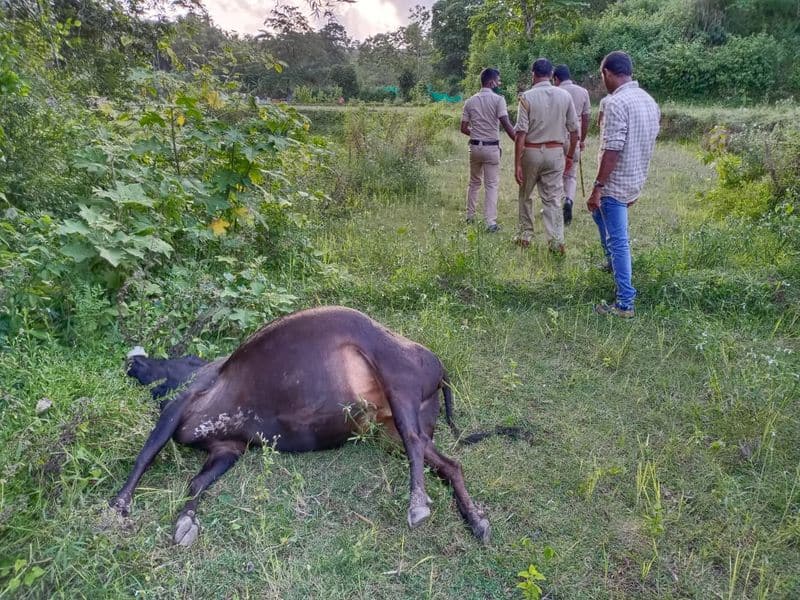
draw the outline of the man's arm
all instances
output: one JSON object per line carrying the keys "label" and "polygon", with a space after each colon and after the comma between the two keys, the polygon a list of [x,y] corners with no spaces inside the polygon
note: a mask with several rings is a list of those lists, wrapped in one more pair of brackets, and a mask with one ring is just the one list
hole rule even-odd
{"label": "man's arm", "polygon": [[589,113],[582,113],[581,116],[581,131],[580,148],[582,151],[585,147],[585,141],[587,137],[589,128],[589,123],[590,117]]}
{"label": "man's arm", "polygon": [[599,208],[600,199],[603,194],[603,186],[607,183],[610,176],[616,168],[626,143],[628,130],[627,115],[622,107],[610,102],[606,106],[604,112],[604,119],[603,138],[601,142],[601,149],[602,153],[593,190],[587,200],[588,211],[593,212]]}
{"label": "man's arm", "polygon": [[565,171],[569,171],[572,167],[574,160],[575,150],[578,143],[578,135],[577,131],[569,132],[569,145],[568,150],[566,156]]}
{"label": "man's arm", "polygon": [[570,100],[567,110],[565,126],[569,134],[569,146],[566,155],[565,170],[568,171],[572,168],[576,147],[578,143],[578,135],[577,131],[578,127],[578,121],[575,108],[574,107],[574,103]]}
{"label": "man's arm", "polygon": [[528,111],[529,107],[528,103],[523,96],[520,96],[518,105],[516,125],[514,129],[515,133],[515,151],[514,162],[515,178],[518,184],[522,186],[524,182],[524,175],[522,167],[522,156],[528,129]]}
{"label": "man's arm", "polygon": [[516,131],[515,140],[515,178],[518,184],[522,186],[524,182],[524,175],[522,167],[522,155],[524,151],[525,140],[527,135],[525,131]]}
{"label": "man's arm", "polygon": [[604,186],[612,172],[616,169],[620,157],[621,151],[607,149],[603,151],[598,169],[594,187],[587,201],[587,207],[590,212],[593,212],[599,208],[600,200]]}
{"label": "man's arm", "polygon": [[500,122],[509,137],[514,142],[516,138],[516,133],[513,126],[510,122],[508,115],[500,117]]}
{"label": "man's arm", "polygon": [[470,136],[471,134],[469,127],[469,122],[462,119],[461,123],[460,128],[461,133],[466,134],[464,135]]}

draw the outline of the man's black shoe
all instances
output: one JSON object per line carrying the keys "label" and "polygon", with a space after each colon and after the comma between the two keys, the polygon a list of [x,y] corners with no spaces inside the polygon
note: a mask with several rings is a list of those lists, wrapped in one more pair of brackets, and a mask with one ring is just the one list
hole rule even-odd
{"label": "man's black shoe", "polygon": [[570,198],[565,198],[563,206],[563,222],[565,226],[570,224],[572,220],[572,214],[573,202]]}

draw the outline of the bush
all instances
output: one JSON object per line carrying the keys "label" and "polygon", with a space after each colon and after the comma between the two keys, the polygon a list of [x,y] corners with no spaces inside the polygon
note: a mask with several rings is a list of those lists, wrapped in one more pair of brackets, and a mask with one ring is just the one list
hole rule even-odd
{"label": "bush", "polygon": [[298,85],[294,90],[293,96],[293,100],[298,103],[303,104],[310,104],[314,102],[315,98],[314,91],[309,86],[303,85]]}
{"label": "bush", "polygon": [[336,200],[342,202],[355,195],[374,194],[385,194],[400,195],[419,192],[427,186],[426,164],[434,159],[433,147],[442,131],[450,126],[451,120],[438,105],[431,105],[423,110],[411,112],[395,110],[390,111],[362,108],[346,113],[344,124],[344,141],[336,177]]}
{"label": "bush", "polygon": [[382,103],[387,101],[392,102],[397,98],[397,91],[388,87],[375,87],[371,88],[361,88],[358,95],[359,100],[366,102],[375,102]]}
{"label": "bush", "polygon": [[335,65],[331,68],[330,77],[334,84],[340,88],[345,99],[350,99],[359,96],[359,84],[355,68],[349,64],[344,65]]}

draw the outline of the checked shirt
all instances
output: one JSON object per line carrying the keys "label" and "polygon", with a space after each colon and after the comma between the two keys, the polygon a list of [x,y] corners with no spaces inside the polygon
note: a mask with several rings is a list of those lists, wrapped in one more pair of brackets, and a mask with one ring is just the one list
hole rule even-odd
{"label": "checked shirt", "polygon": [[608,96],[603,107],[604,114],[602,127],[600,152],[606,150],[619,151],[620,155],[618,164],[607,180],[602,191],[602,196],[610,196],[621,202],[629,204],[638,198],[645,182],[657,135],[659,131],[660,113],[659,107],[651,96],[641,89],[636,81],[631,81],[617,88],[612,95]]}

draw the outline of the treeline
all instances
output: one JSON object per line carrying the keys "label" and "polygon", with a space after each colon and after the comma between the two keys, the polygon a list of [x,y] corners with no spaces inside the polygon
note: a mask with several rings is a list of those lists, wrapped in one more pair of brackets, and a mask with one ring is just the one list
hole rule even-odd
{"label": "treeline", "polygon": [[[200,0],[181,0],[190,10],[179,19],[153,18],[153,12],[143,13],[143,4],[135,0],[52,0],[48,3],[21,0],[0,5],[3,17],[32,26],[43,19],[58,25],[59,47],[52,51],[51,64],[72,75],[72,85],[87,94],[116,96],[125,85],[128,69],[146,65],[172,72],[204,70],[225,81],[235,81],[242,91],[264,98],[295,100],[299,102],[332,102],[357,98],[366,101],[429,101],[433,91],[454,95],[474,92],[479,71],[486,66],[500,67],[509,100],[528,84],[530,63],[539,55],[569,64],[576,79],[602,94],[597,68],[602,56],[614,49],[623,49],[633,56],[641,83],[661,100],[710,101],[741,104],[790,98],[800,90],[800,17],[796,0],[437,0],[430,9],[418,6],[411,11],[408,25],[355,42],[330,11],[323,25],[315,28],[300,9],[280,4],[266,15],[259,35],[243,37],[223,32],[210,21]],[[155,7],[173,3],[162,0]]]}
{"label": "treeline", "polygon": [[200,15],[179,20],[174,31],[176,60],[184,64],[209,65],[219,71],[236,72],[249,92],[272,98],[293,98],[302,102],[357,98],[367,101],[427,101],[432,90],[454,95],[473,92],[479,71],[486,66],[500,67],[509,99],[529,84],[529,64],[540,55],[569,64],[576,78],[601,94],[598,69],[600,59],[611,50],[622,49],[633,55],[639,80],[661,100],[708,101],[742,104],[788,98],[800,91],[800,14],[795,0],[503,0],[439,0],[429,9],[419,6],[411,11],[409,25],[356,42],[333,18],[316,31],[299,10],[281,5],[265,18],[263,34],[239,39],[221,32]]}
{"label": "treeline", "polygon": [[468,62],[468,83],[484,65],[496,65],[506,73],[516,75],[520,84],[527,81],[526,66],[537,56],[549,56],[553,61],[569,63],[575,77],[599,92],[598,64],[604,55],[613,49],[623,49],[633,56],[639,81],[660,99],[722,101],[737,104],[786,98],[800,91],[800,22],[797,2],[785,0],[624,0],[587,4],[568,0],[529,2],[522,0],[489,0],[474,9],[469,21],[472,34]]}

